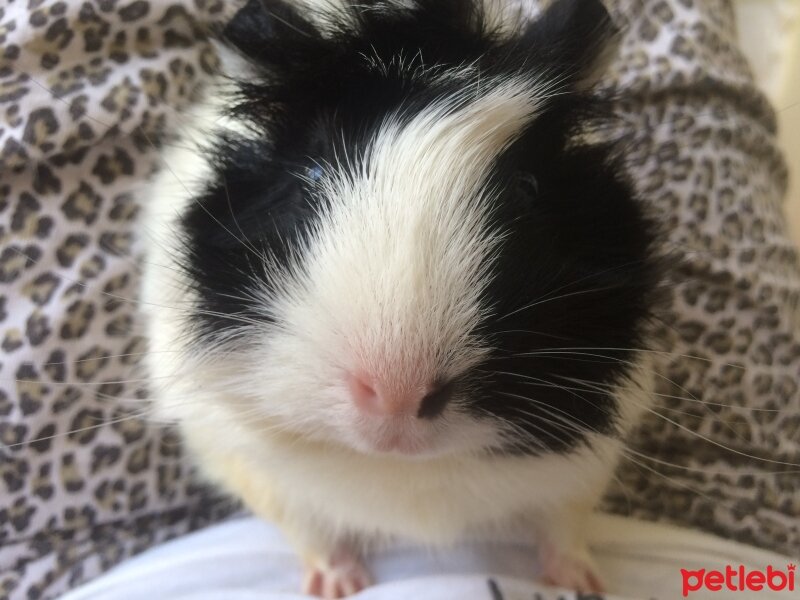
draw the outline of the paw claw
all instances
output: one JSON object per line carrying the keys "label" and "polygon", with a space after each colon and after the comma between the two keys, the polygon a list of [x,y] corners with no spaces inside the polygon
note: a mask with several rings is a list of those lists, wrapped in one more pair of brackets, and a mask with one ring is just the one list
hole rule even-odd
{"label": "paw claw", "polygon": [[307,569],[303,585],[303,593],[318,596],[326,600],[341,599],[359,592],[370,585],[370,577],[366,569],[359,560],[346,555],[330,561],[319,561]]}
{"label": "paw claw", "polygon": [[590,556],[587,551],[586,556],[564,554],[550,551],[541,553],[542,568],[541,581],[547,585],[587,593],[605,593],[605,587]]}

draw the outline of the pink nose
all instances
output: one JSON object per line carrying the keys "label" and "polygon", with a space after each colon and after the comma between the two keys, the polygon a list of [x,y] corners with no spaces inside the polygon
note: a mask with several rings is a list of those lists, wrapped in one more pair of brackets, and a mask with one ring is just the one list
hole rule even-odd
{"label": "pink nose", "polygon": [[415,415],[421,418],[434,418],[443,412],[452,392],[452,385],[436,386],[428,386],[427,392],[409,393],[392,392],[370,378],[349,373],[346,377],[347,387],[353,402],[359,411],[364,414],[374,416],[407,415]]}
{"label": "pink nose", "polygon": [[383,390],[379,390],[377,384],[369,377],[347,374],[347,384],[352,400],[359,411],[367,415],[380,416],[395,414],[408,414],[414,412],[417,401],[413,396],[388,393]]}

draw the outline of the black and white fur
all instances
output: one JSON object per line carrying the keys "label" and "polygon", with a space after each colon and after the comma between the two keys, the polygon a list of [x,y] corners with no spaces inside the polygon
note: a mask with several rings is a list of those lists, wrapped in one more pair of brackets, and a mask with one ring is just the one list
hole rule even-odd
{"label": "black and white fur", "polygon": [[[580,535],[582,523],[612,474],[625,432],[649,400],[646,328],[660,271],[653,250],[654,231],[623,173],[617,147],[594,134],[608,117],[605,104],[590,92],[615,34],[600,0],[558,0],[530,23],[496,0],[430,0],[296,3],[250,0],[224,31],[227,72],[206,93],[149,192],[145,237],[151,241],[142,294],[148,318],[155,403],[163,415],[178,421],[190,446],[208,475],[241,497],[254,511],[281,524],[310,568],[306,590],[333,598],[355,591],[369,581],[360,558],[371,543],[398,535],[432,545],[511,528],[538,542],[545,580],[586,590],[601,585]],[[423,398],[413,409],[373,418],[356,409],[346,380],[351,373],[365,373],[404,396]]]}

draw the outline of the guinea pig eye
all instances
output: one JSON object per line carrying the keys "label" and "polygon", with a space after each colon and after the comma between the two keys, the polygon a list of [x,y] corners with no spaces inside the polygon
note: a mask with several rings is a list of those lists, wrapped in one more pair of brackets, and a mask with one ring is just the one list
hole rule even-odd
{"label": "guinea pig eye", "polygon": [[321,179],[323,175],[323,171],[321,167],[317,165],[313,165],[306,169],[306,176],[309,181],[316,183]]}
{"label": "guinea pig eye", "polygon": [[517,178],[517,189],[525,196],[530,199],[533,199],[537,197],[539,192],[539,183],[535,176],[529,173],[520,173]]}

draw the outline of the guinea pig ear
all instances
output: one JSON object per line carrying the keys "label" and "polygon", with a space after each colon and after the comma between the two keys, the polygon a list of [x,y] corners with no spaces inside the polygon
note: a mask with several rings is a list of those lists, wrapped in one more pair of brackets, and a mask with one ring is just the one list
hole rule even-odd
{"label": "guinea pig ear", "polygon": [[564,77],[575,89],[586,89],[592,86],[604,73],[617,51],[619,39],[619,31],[612,21],[606,8],[600,0],[553,0],[540,17],[529,25],[523,33],[523,38],[538,57],[560,77]]}
{"label": "guinea pig ear", "polygon": [[[297,10],[287,2],[280,0],[249,0],[245,6],[238,11],[221,32],[221,39],[248,61],[266,66],[274,62],[283,62],[285,51],[307,42],[319,40],[320,34],[311,22],[301,16]],[[232,68],[236,72],[241,66],[241,57],[237,60],[232,53],[222,51],[221,56],[224,66]]]}

